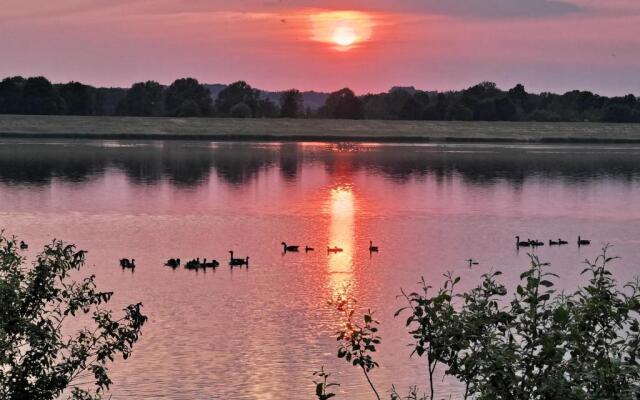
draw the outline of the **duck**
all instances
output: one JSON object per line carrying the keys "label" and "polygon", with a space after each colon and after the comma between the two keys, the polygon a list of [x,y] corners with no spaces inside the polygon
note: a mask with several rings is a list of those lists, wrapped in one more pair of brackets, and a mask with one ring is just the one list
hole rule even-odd
{"label": "duck", "polygon": [[568,241],[563,240],[559,238],[558,240],[558,244],[560,245],[564,245],[568,244]]}
{"label": "duck", "polygon": [[243,258],[234,258],[234,252],[230,250],[229,252],[230,254],[230,258],[229,265],[232,266],[240,266],[244,265],[248,266],[249,264],[249,257]]}
{"label": "duck", "polygon": [[578,236],[578,240],[577,242],[578,246],[586,245],[590,245],[591,241],[590,240],[582,239],[581,236]]}
{"label": "duck", "polygon": [[200,268],[200,263],[198,259],[193,259],[189,261],[188,261],[185,266],[186,269],[194,270],[194,269],[196,270]]}
{"label": "duck", "polygon": [[299,246],[297,245],[288,245],[284,242],[281,242],[283,249],[284,252],[298,252],[299,250]]}
{"label": "duck", "polygon": [[309,246],[305,246],[305,252],[315,251],[315,249],[314,248]]}
{"label": "duck", "polygon": [[203,268],[212,268],[214,269],[218,267],[219,266],[219,262],[217,260],[213,259],[208,263],[206,262],[206,258],[201,265],[202,265]]}
{"label": "duck", "polygon": [[371,240],[370,239],[369,251],[372,252],[378,252],[379,250],[378,246],[373,246],[373,244]]}
{"label": "duck", "polygon": [[544,242],[542,242],[538,240],[530,240],[530,244],[533,248],[534,247],[544,246]]}
{"label": "duck", "polygon": [[172,258],[165,263],[165,266],[167,266],[172,268],[176,268],[180,266],[181,262],[179,258],[176,259]]}
{"label": "duck", "polygon": [[328,247],[327,248],[327,252],[331,253],[335,253],[342,252],[343,250],[343,249],[336,246],[332,247],[334,248]]}
{"label": "duck", "polygon": [[24,241],[20,241],[20,249],[24,250],[28,248],[28,246]]}
{"label": "duck", "polygon": [[516,240],[516,246],[519,247],[528,247],[530,246],[530,242],[528,241],[520,241],[520,237],[519,236],[515,236]]}
{"label": "duck", "polygon": [[126,258],[122,258],[124,259],[120,259],[120,265],[123,269],[126,268],[131,269],[135,269],[135,259],[132,259],[130,260]]}
{"label": "duck", "polygon": [[465,260],[468,262],[469,266],[470,269],[473,265],[477,265],[480,264],[476,261],[472,259],[467,259],[469,260]]}
{"label": "duck", "polygon": [[555,245],[559,245],[559,241],[557,241],[549,240],[549,245],[551,246]]}

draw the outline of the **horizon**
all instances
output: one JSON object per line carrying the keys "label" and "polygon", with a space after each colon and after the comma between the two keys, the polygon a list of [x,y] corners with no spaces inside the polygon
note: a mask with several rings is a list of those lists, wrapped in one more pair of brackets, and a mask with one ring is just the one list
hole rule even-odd
{"label": "horizon", "polygon": [[77,81],[100,87],[130,87],[133,82],[152,80],[168,85],[176,76],[191,76],[206,84],[244,80],[265,91],[281,91],[293,87],[303,91],[331,92],[347,86],[359,94],[383,92],[394,86],[413,86],[422,90],[437,91],[461,90],[483,81],[492,81],[502,88],[510,88],[521,82],[531,93],[585,90],[607,96],[620,96],[640,93],[640,5],[632,0],[612,0],[603,5],[593,0],[475,0],[462,4],[459,0],[391,2],[387,0],[338,2],[330,1],[267,2],[252,0],[230,5],[220,1],[194,1],[187,5],[177,0],[141,1],[102,1],[86,4],[78,0],[62,0],[52,5],[37,0],[9,0],[0,16],[0,51],[4,59],[0,67],[0,76],[44,76],[54,82]]}

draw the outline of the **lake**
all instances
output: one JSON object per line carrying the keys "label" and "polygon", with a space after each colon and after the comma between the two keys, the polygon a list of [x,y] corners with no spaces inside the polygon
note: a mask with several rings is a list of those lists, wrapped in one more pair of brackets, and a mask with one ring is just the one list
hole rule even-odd
{"label": "lake", "polygon": [[[584,258],[594,258],[604,243],[613,243],[612,253],[623,257],[612,267],[620,280],[630,280],[640,271],[640,145],[430,145],[283,143],[75,141],[17,140],[0,140],[0,227],[29,243],[29,259],[55,236],[89,251],[85,274],[96,274],[100,288],[114,291],[113,308],[141,300],[149,320],[131,359],[113,365],[111,399],[313,399],[313,371],[323,366],[339,384],[340,399],[372,399],[368,386],[357,370],[335,356],[338,342],[332,337],[342,321],[325,303],[345,292],[358,299],[360,308],[371,308],[381,323],[380,369],[371,373],[378,390],[387,394],[392,384],[404,393],[411,384],[426,389],[426,361],[409,357],[411,340],[404,327],[404,319],[392,315],[403,304],[399,288],[415,289],[421,276],[437,287],[443,281],[442,274],[449,270],[462,277],[463,289],[477,285],[482,274],[496,268],[504,272],[503,280],[512,286],[528,263],[527,250],[516,250],[514,237],[569,240],[569,246],[538,248],[535,253],[561,275],[558,284],[569,291],[576,287]],[[200,272],[162,266],[172,256],[184,261],[196,257],[220,260],[221,268]],[[455,382],[447,378],[436,387],[438,396],[456,399],[461,390]],[[231,269],[227,264],[229,249],[237,256],[250,256],[250,267]],[[315,247],[315,252],[283,253],[281,242]],[[136,272],[120,269],[118,261],[122,257],[136,258]],[[577,235],[593,240],[591,246],[577,248]],[[378,254],[368,253],[369,240],[381,248]],[[343,253],[327,254],[326,247],[341,246]],[[475,258],[480,264],[469,269],[467,258]]]}

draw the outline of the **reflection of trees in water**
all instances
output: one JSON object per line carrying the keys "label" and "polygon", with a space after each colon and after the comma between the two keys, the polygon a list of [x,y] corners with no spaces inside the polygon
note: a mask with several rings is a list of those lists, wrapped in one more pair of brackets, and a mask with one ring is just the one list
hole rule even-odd
{"label": "reflection of trees in water", "polygon": [[470,147],[462,148],[447,147],[445,152],[434,148],[404,146],[302,145],[291,143],[279,145],[254,145],[239,143],[225,143],[215,146],[194,142],[158,142],[149,144],[113,147],[86,143],[56,144],[7,142],[0,147],[0,182],[47,185],[54,178],[72,182],[87,181],[103,174],[107,168],[121,169],[134,184],[154,184],[166,179],[179,186],[195,186],[205,182],[212,172],[229,184],[241,185],[253,179],[263,169],[278,168],[283,179],[293,182],[298,179],[300,168],[310,163],[322,163],[329,175],[353,173],[364,170],[379,174],[398,183],[431,177],[440,183],[457,176],[474,185],[488,185],[500,180],[519,186],[528,178],[559,179],[572,184],[594,179],[609,179],[632,181],[640,178],[639,151],[604,151],[600,148],[574,148],[569,151],[555,153],[523,148],[491,148],[469,151]]}

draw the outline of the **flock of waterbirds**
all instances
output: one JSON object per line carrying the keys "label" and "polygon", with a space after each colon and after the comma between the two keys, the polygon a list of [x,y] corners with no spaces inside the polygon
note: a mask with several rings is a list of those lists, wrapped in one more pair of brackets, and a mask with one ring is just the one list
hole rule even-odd
{"label": "flock of waterbirds", "polygon": [[[516,242],[516,248],[518,249],[521,247],[537,248],[545,245],[545,242],[538,240],[534,239],[520,240],[520,236],[515,236]],[[560,246],[567,245],[568,241],[558,238],[557,240],[551,239],[548,242],[549,246]],[[577,243],[578,247],[590,245],[591,241],[578,236]],[[472,268],[474,266],[479,265],[479,262],[473,259],[464,260],[468,263],[469,268]]]}
{"label": "flock of waterbirds", "polygon": [[[205,270],[209,268],[214,269],[220,266],[220,262],[214,259],[209,261],[205,258],[201,260],[199,257],[187,262],[184,266],[185,269],[194,270]],[[229,252],[230,257],[228,263],[229,267],[249,267],[249,257],[239,258],[234,257],[234,253],[231,249]],[[124,269],[129,269],[134,270],[136,266],[135,259],[130,259],[124,258],[120,260],[120,266]],[[301,245],[289,245],[285,242],[281,242],[283,249],[283,254],[290,252],[296,253],[300,251]],[[171,258],[163,265],[175,269],[181,266],[181,258]],[[331,247],[327,245],[327,254],[343,252],[343,248],[336,246]],[[379,252],[379,247],[374,245],[370,240],[368,249],[370,254]],[[306,245],[303,249],[305,253],[316,251],[313,247]]]}

